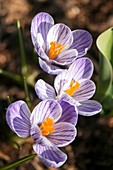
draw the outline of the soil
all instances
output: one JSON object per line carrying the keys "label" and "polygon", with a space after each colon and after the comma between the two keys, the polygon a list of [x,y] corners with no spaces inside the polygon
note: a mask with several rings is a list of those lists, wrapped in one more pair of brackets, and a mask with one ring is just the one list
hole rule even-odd
{"label": "soil", "polygon": [[[99,64],[98,50],[96,46],[96,40],[100,33],[113,26],[113,1],[111,0],[52,0],[0,0],[0,69],[6,70],[15,73],[20,74],[20,55],[17,31],[16,25],[16,21],[20,20],[21,25],[23,33],[23,37],[27,59],[28,64],[30,68],[29,74],[36,73],[36,77],[35,81],[39,78],[41,78],[52,84],[54,77],[49,75],[41,70],[38,64],[38,60],[35,56],[33,50],[33,46],[31,41],[30,32],[30,26],[32,18],[38,13],[43,11],[47,12],[53,16],[56,23],[63,23],[69,26],[72,30],[77,29],[83,29],[87,30],[92,34],[93,38],[93,44],[91,48],[86,56],[90,58],[93,62],[95,67],[94,74],[92,78],[96,84],[98,80]],[[113,125],[113,117],[100,114],[92,117],[85,117],[79,116],[77,127],[78,134],[74,142],[68,146],[62,149],[68,156],[68,161],[58,170],[96,170],[100,169],[107,170],[113,170]],[[25,96],[24,89],[21,85],[9,78],[0,74],[0,142],[0,167],[17,160],[18,159],[23,157],[34,153],[32,146],[32,142],[31,138],[23,140],[18,137],[11,131],[7,125],[5,118],[6,109],[8,105],[8,101],[7,96],[10,96],[11,103],[20,99],[24,100]],[[14,169],[15,170],[54,170],[54,168],[49,167],[45,167],[39,160],[37,156],[34,159],[29,161]],[[33,107],[39,102],[39,100],[36,95],[34,89],[30,87],[30,95]]]}

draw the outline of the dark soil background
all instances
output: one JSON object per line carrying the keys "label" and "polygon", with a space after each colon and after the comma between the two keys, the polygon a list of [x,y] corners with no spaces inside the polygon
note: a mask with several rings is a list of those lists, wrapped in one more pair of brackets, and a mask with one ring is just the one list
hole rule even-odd
{"label": "dark soil background", "polygon": [[[53,16],[56,23],[61,22],[69,26],[72,30],[77,29],[83,29],[87,30],[92,34],[94,41],[92,46],[87,55],[93,62],[95,67],[94,74],[92,78],[97,84],[98,78],[98,71],[99,65],[98,50],[96,46],[96,40],[99,34],[109,28],[113,26],[113,0],[56,0],[0,0],[0,68],[16,73],[20,73],[20,55],[16,25],[16,20],[19,19],[23,30],[24,40],[27,58],[28,63],[30,68],[30,74],[36,72],[37,76],[36,80],[41,77],[46,80],[52,83],[53,77],[48,75],[41,70],[38,64],[38,60],[34,57],[33,52],[33,46],[31,41],[30,32],[30,24],[33,17],[38,13],[43,11],[47,12]],[[75,141],[70,145],[62,150],[67,153],[68,157],[67,162],[58,170],[96,170],[100,169],[105,170],[113,170],[113,117],[99,114],[92,117],[85,117],[79,116],[79,118],[77,126],[78,134]],[[25,139],[27,140],[22,140],[14,135],[8,127],[5,120],[5,115],[6,109],[8,105],[7,100],[7,96],[10,96],[11,101],[13,102],[20,99],[24,99],[25,96],[23,87],[20,86],[15,82],[0,74],[0,167],[12,162],[20,158],[28,155],[34,153],[32,149],[32,142],[31,138]],[[46,167],[39,161],[38,157],[35,157],[33,160],[29,161],[18,167],[14,170],[54,170],[54,168]],[[31,89],[31,96],[33,107],[39,102],[35,94],[34,89]],[[19,148],[15,142],[16,140],[20,147]]]}

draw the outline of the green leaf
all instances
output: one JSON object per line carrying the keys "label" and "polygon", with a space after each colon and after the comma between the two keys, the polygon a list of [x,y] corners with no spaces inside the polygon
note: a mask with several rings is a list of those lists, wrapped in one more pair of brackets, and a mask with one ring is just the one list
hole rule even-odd
{"label": "green leaf", "polygon": [[112,66],[113,66],[113,27],[111,28],[110,28],[101,34],[100,35],[97,39],[97,46],[99,50],[102,54],[104,56],[109,60]]}
{"label": "green leaf", "polygon": [[23,85],[23,80],[21,76],[19,74],[13,73],[12,72],[0,69],[0,75],[5,76],[13,80],[14,81],[16,81],[19,85]]}
{"label": "green leaf", "polygon": [[113,80],[113,71],[112,67],[113,61],[113,28],[111,28],[107,30],[101,34],[100,35],[97,39],[97,46],[99,50],[100,63],[99,66],[99,78],[97,84],[97,88],[96,97],[101,101],[108,96],[112,96],[113,92],[113,84],[112,86]]}
{"label": "green leaf", "polygon": [[5,166],[1,168],[0,169],[1,170],[9,170],[18,166],[29,160],[33,159],[37,154],[32,154],[34,155],[27,156],[18,160],[17,161]]}
{"label": "green leaf", "polygon": [[25,51],[23,39],[22,32],[20,24],[20,22],[18,19],[16,24],[17,26],[18,35],[19,45],[20,50],[21,64],[21,72],[23,76],[26,76],[28,71],[28,65],[27,64]]}
{"label": "green leaf", "polygon": [[23,77],[24,83],[25,97],[26,102],[29,107],[31,106],[30,93],[29,92],[28,85],[26,81],[26,79],[27,78]]}

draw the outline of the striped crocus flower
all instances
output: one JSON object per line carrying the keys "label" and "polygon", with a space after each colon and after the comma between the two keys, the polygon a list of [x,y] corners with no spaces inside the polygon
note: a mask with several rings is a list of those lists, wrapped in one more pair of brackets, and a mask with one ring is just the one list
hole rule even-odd
{"label": "striped crocus flower", "polygon": [[72,31],[69,27],[64,24],[59,23],[54,25],[54,21],[52,17],[47,13],[43,12],[41,12],[34,17],[31,24],[31,33],[32,41],[36,51],[39,56],[39,63],[42,69],[47,72],[47,73],[56,75],[60,73],[62,70],[59,66],[65,66],[70,64],[78,57],[84,56],[86,54],[90,47],[92,43],[92,37],[89,32],[79,29]]}
{"label": "striped crocus flower", "polygon": [[29,136],[31,136],[34,140],[33,150],[34,149],[40,159],[45,165],[57,168],[61,166],[66,161],[67,157],[67,155],[61,151],[58,147],[63,147],[69,144],[75,139],[76,135],[76,130],[75,126],[77,122],[78,114],[76,109],[67,102],[62,100],[58,103],[57,101],[53,100],[46,100],[39,103],[34,109],[31,113],[27,105],[24,101],[20,100],[11,104],[7,109],[6,115],[6,119],[9,126],[19,137],[25,138]]}
{"label": "striped crocus flower", "polygon": [[78,110],[78,113],[85,116],[91,116],[100,112],[102,108],[101,109],[101,104],[94,100],[90,100],[90,98],[94,95],[95,91],[95,85],[93,81],[91,80],[90,79],[92,75],[93,71],[93,64],[90,59],[86,58],[80,58],[76,60],[75,60],[68,70],[63,71],[63,72],[56,76],[54,83],[55,90],[52,86],[51,86],[45,82],[41,79],[38,80],[35,86],[35,90],[39,98],[42,100],[50,98],[51,99],[52,98],[58,100],[63,99],[61,100],[65,100],[76,106]]}

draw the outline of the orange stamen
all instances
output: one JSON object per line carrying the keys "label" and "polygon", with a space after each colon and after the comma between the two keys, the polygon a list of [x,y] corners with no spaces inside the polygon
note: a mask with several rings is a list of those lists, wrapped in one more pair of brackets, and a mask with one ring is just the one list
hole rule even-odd
{"label": "orange stamen", "polygon": [[78,81],[75,83],[73,79],[70,84],[70,86],[65,92],[71,96],[75,93],[76,90],[80,88],[80,85]]}
{"label": "orange stamen", "polygon": [[52,119],[50,118],[46,118],[46,120],[41,124],[40,129],[42,131],[42,135],[45,136],[46,136],[52,133],[53,131],[54,133],[54,123]]}
{"label": "orange stamen", "polygon": [[57,44],[55,40],[54,42],[51,42],[50,45],[49,55],[48,53],[49,58],[53,60],[53,58],[54,60],[56,56],[63,50],[64,46],[62,44],[58,43]]}

